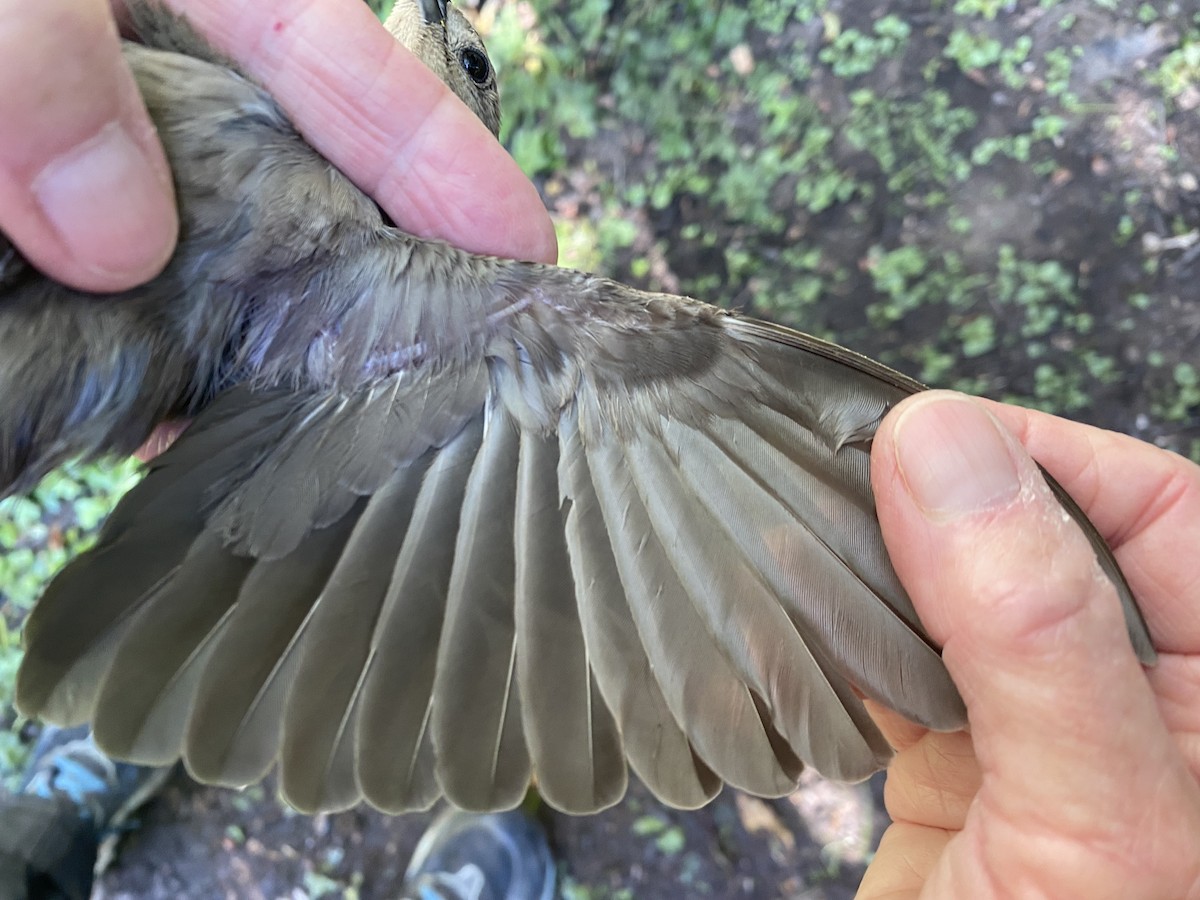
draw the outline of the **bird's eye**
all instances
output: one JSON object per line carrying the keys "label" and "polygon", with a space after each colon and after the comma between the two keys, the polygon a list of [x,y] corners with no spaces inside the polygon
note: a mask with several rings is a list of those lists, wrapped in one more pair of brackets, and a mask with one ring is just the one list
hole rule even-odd
{"label": "bird's eye", "polygon": [[461,51],[459,55],[460,64],[470,79],[477,85],[482,85],[486,83],[491,73],[491,66],[485,54],[473,48],[466,48]]}

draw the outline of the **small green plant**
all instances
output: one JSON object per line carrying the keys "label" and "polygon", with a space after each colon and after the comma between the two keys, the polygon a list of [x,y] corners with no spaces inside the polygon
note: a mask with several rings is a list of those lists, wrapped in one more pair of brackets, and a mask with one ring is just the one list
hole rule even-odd
{"label": "small green plant", "polygon": [[976,34],[962,27],[951,32],[944,51],[945,55],[953,61],[963,70],[983,69],[997,64],[1002,57],[1004,50],[1003,44],[994,38],[984,34]]}
{"label": "small green plant", "polygon": [[956,0],[953,7],[953,12],[958,15],[979,17],[989,21],[994,20],[999,12],[1009,4],[1009,0]]}
{"label": "small green plant", "polygon": [[969,307],[978,296],[978,291],[988,282],[986,273],[969,273],[959,254],[949,252],[934,256],[920,247],[907,245],[888,251],[878,246],[872,247],[868,255],[867,264],[875,289],[886,298],[869,306],[868,313],[873,324],[884,325],[896,322],[915,309],[936,304],[964,308]]}
{"label": "small green plant", "polygon": [[1186,36],[1177,48],[1166,55],[1151,76],[1153,82],[1160,88],[1165,99],[1170,103],[1174,103],[1187,91],[1195,91],[1200,88],[1200,30]]}
{"label": "small green plant", "polygon": [[911,28],[906,21],[894,15],[888,15],[876,20],[869,34],[853,28],[842,30],[825,49],[820,52],[819,59],[830,67],[834,75],[843,78],[851,78],[869,73],[884,60],[894,57],[902,51],[911,32]]}
{"label": "small green plant", "polygon": [[1056,260],[1034,261],[1019,258],[1011,245],[1003,245],[998,250],[995,284],[995,296],[998,303],[1013,306],[1019,309],[1024,319],[1020,331],[1024,339],[1045,336],[1062,318],[1065,310],[1079,303],[1075,276]]}
{"label": "small green plant", "polygon": [[1047,96],[1058,99],[1064,109],[1078,109],[1079,102],[1071,90],[1071,79],[1075,61],[1082,51],[1078,46],[1059,46],[1046,51],[1043,57],[1045,92]]}
{"label": "small green plant", "polygon": [[1155,402],[1155,414],[1166,422],[1179,423],[1193,421],[1200,412],[1200,372],[1194,364],[1187,362],[1180,362],[1173,367],[1170,388]]}
{"label": "small green plant", "polygon": [[855,90],[850,95],[852,110],[843,132],[845,139],[874,158],[887,179],[887,188],[895,195],[920,199],[927,208],[945,203],[945,188],[964,179],[970,173],[971,163],[959,148],[959,139],[975,125],[977,117],[971,110],[955,105],[948,93],[935,87],[913,98],[885,99],[866,89]]}

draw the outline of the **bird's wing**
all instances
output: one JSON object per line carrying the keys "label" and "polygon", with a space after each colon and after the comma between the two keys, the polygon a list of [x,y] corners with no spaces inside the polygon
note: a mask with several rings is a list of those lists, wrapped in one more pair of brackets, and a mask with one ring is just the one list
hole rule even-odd
{"label": "bird's wing", "polygon": [[181,756],[201,780],[238,785],[254,781],[278,760],[285,797],[302,810],[343,808],[362,799],[391,812],[427,806],[442,794],[464,809],[495,809],[518,804],[533,777],[549,803],[574,813],[601,809],[623,796],[627,763],[661,799],[684,808],[703,804],[725,782],[762,795],[791,791],[804,763],[831,777],[859,780],[886,763],[891,751],[858,699],[863,693],[934,729],[962,726],[963,704],[887,560],[869,486],[869,443],[886,409],[921,386],[874,362],[792,331],[560,270],[514,264],[496,270],[497,305],[479,353],[431,358],[348,389],[235,388],[219,398],[120,504],[93,549],[60,574],[30,618],[17,698],[24,711],[64,721],[94,720],[97,739],[113,755],[156,764]]}

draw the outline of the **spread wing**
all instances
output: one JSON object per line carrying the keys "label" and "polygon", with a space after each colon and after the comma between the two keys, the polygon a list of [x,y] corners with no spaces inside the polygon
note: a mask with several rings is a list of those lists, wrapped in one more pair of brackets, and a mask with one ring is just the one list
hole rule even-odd
{"label": "spread wing", "polygon": [[[875,363],[794,332],[562,271],[514,265],[530,282],[511,281],[491,336],[480,354],[414,366],[345,390],[237,387],[218,398],[116,509],[97,545],[57,578],[27,623],[28,650],[17,689],[23,711],[63,721],[93,720],[98,742],[114,755],[153,764],[181,757],[200,780],[233,785],[252,783],[278,762],[285,797],[303,811],[346,807],[363,799],[389,812],[426,807],[441,795],[469,810],[513,806],[534,779],[547,801],[569,812],[597,811],[622,797],[629,765],[665,802],[692,808],[712,797],[723,781],[765,796],[791,791],[804,763],[836,778],[861,779],[886,763],[891,751],[857,699],[861,691],[931,728],[961,727],[964,706],[887,561],[869,488],[868,443],[887,408],[919,386]],[[550,299],[574,296],[572,312]]]}
{"label": "spread wing", "polygon": [[[345,808],[363,799],[389,812],[426,807],[441,795],[469,810],[515,806],[533,778],[549,803],[573,813],[601,809],[623,796],[629,766],[664,802],[691,808],[714,796],[723,781],[764,796],[789,792],[805,763],[832,777],[859,780],[886,763],[891,751],[864,711],[860,691],[935,729],[962,726],[964,707],[886,559],[868,481],[869,442],[887,408],[920,386],[871,361],[798,333],[559,269],[480,259],[385,228],[375,208],[290,131],[270,103],[233,75],[208,70],[205,91],[168,70],[201,63],[130,49],[172,158],[189,233],[176,265],[180,287],[204,297],[150,308],[182,311],[186,350],[209,323],[235,318],[212,368],[233,387],[218,397],[115,510],[95,547],[58,576],[29,619],[17,693],[21,710],[64,722],[90,721],[108,753],[149,764],[182,758],[200,780],[242,786],[279,764],[285,797],[302,810]],[[1102,540],[1087,531],[1123,596],[1135,645],[1151,657],[1146,630]],[[284,220],[253,205],[285,178],[306,197]],[[268,136],[289,165],[268,165],[245,129]],[[196,138],[197,103],[211,104],[210,129]],[[0,246],[0,289],[15,276]],[[269,224],[278,241],[248,239]],[[228,91],[248,93],[231,113]]]}

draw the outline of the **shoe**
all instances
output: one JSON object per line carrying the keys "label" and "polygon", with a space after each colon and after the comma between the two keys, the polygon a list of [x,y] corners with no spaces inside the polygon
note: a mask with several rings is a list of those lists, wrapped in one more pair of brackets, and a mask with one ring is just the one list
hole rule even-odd
{"label": "shoe", "polygon": [[47,725],[41,732],[23,779],[21,793],[51,799],[67,799],[74,805],[80,818],[91,825],[100,840],[120,830],[134,812],[159,790],[171,774],[173,767],[149,767],[116,762],[107,757],[96,744],[87,726],[78,726],[65,729]]}
{"label": "shoe", "polygon": [[172,767],[153,768],[113,762],[96,746],[86,726],[64,729],[48,726],[41,733],[17,795],[0,795],[0,819],[6,826],[0,830],[0,900],[85,900],[90,896],[94,874],[104,869],[118,836],[133,812],[160,788],[172,772]]}
{"label": "shoe", "polygon": [[96,834],[91,824],[82,820],[69,800],[20,794],[0,794],[0,886],[0,900],[87,900],[91,894],[97,850]]}
{"label": "shoe", "polygon": [[421,838],[406,872],[404,897],[414,900],[551,900],[555,891],[556,871],[544,830],[530,817],[519,809],[503,813],[481,815],[448,810],[439,815]]}

